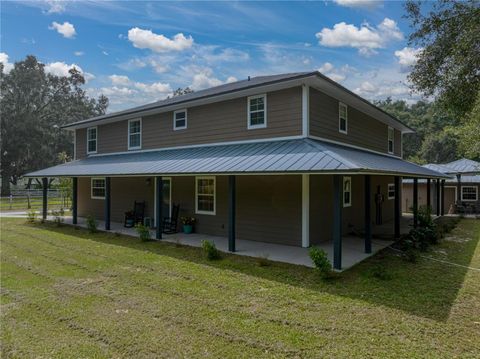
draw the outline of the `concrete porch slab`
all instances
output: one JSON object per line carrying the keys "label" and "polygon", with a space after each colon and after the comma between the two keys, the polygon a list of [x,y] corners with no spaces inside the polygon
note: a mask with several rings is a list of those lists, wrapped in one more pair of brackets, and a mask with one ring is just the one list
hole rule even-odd
{"label": "concrete porch slab", "polygon": [[[313,267],[313,264],[309,256],[307,248],[240,239],[236,238],[236,255],[240,255],[252,257],[265,257],[269,260]],[[372,254],[364,253],[364,242],[362,238],[354,236],[344,236],[342,240],[342,271],[347,269],[360,262],[393,243],[393,241],[376,239],[372,240]],[[175,234],[163,234],[163,241],[196,247],[200,247],[203,240],[213,241],[220,251],[228,253],[228,237],[214,236],[195,233],[190,234],[180,233]],[[115,232],[134,237],[139,237],[134,228],[125,228],[122,223],[115,222],[111,222],[111,228],[110,232],[115,233]],[[331,242],[323,242],[317,246],[326,252],[331,263],[333,263],[333,246]],[[86,228],[86,219],[78,217],[78,226]],[[97,228],[103,232],[104,225],[104,221],[97,221]],[[72,224],[72,217],[65,217],[65,224]],[[155,239],[155,231],[151,229],[151,236]]]}

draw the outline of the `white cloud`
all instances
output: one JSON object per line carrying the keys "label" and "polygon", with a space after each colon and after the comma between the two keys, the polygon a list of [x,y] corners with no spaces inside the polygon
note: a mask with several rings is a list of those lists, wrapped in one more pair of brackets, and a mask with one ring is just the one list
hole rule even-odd
{"label": "white cloud", "polygon": [[383,2],[380,0],[334,0],[334,2],[341,6],[347,7],[358,8],[363,8],[372,9],[376,7],[383,6]]}
{"label": "white cloud", "polygon": [[331,63],[327,62],[326,61],[318,70],[319,72],[324,73],[330,72],[334,67]]}
{"label": "white cloud", "polygon": [[351,73],[355,71],[355,69],[347,65],[340,67],[342,68],[337,68],[332,64],[330,62],[326,62],[317,70],[334,81],[338,82],[342,82],[347,78],[347,74]]}
{"label": "white cloud", "polygon": [[358,27],[352,24],[348,24],[341,22],[334,25],[332,29],[328,28],[324,28],[316,34],[319,44],[328,47],[345,47],[358,48],[360,55],[368,56],[376,53],[374,49],[384,48],[389,41],[403,39],[403,34],[399,29],[396,22],[386,17],[376,28],[370,26],[369,24],[365,23]]}
{"label": "white cloud", "polygon": [[192,67],[189,69],[197,72],[193,76],[191,85],[189,87],[194,90],[199,90],[220,85],[237,81],[236,77],[230,76],[224,81],[221,80],[215,77],[212,68],[198,68]]}
{"label": "white cloud", "polygon": [[13,63],[10,63],[8,54],[4,53],[5,52],[0,52],[0,61],[4,66],[4,73],[8,73],[12,70],[14,66]]}
{"label": "white cloud", "polygon": [[73,24],[69,23],[70,22],[65,22],[62,24],[58,23],[54,21],[50,27],[48,29],[55,30],[66,38],[73,38],[76,34],[75,28],[74,28]]}
{"label": "white cloud", "polygon": [[128,32],[128,38],[132,43],[134,47],[142,49],[149,49],[155,52],[160,53],[172,51],[181,51],[192,47],[194,41],[191,36],[185,37],[182,32],[175,35],[172,40],[162,35],[154,34],[151,30],[146,30],[136,27],[130,29]]}
{"label": "white cloud", "polygon": [[135,87],[145,93],[154,94],[167,94],[171,92],[172,92],[172,90],[169,84],[158,82],[148,84],[137,82],[134,85]]}
{"label": "white cloud", "polygon": [[121,75],[116,75],[116,74],[109,76],[109,78],[114,86],[115,85],[126,86],[130,84],[130,80],[127,76]]}
{"label": "white cloud", "polygon": [[66,10],[65,9],[66,2],[62,0],[47,0],[46,2],[49,7],[49,8],[47,11],[48,14],[61,13],[62,13]]}
{"label": "white cloud", "polygon": [[83,56],[85,53],[82,51],[75,51],[74,54],[76,56]]}
{"label": "white cloud", "polygon": [[79,66],[75,64],[71,64],[69,65],[64,62],[52,62],[54,63],[49,63],[45,65],[45,68],[44,68],[46,72],[59,77],[66,76],[66,77],[70,76],[69,71],[70,69],[75,68],[80,72],[81,72],[85,80],[85,82],[89,82],[89,81],[94,79],[95,77],[93,74],[83,71],[83,69]]}
{"label": "white cloud", "polygon": [[402,66],[408,67],[411,66],[415,65],[418,59],[418,55],[424,50],[422,48],[418,48],[416,49],[408,47],[404,47],[402,50],[398,50],[394,53],[395,55],[398,59],[398,63]]}

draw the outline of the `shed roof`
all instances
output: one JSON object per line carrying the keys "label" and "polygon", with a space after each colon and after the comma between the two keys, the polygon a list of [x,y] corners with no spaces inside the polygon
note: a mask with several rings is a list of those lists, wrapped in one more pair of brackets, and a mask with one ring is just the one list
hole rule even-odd
{"label": "shed roof", "polygon": [[390,174],[419,177],[440,178],[449,178],[445,175],[403,160],[399,158],[317,140],[304,138],[289,140],[274,140],[252,143],[244,143],[168,149],[149,151],[141,151],[119,154],[97,155],[29,173],[25,177],[121,176],[150,175],[224,174],[329,173],[357,173]]}

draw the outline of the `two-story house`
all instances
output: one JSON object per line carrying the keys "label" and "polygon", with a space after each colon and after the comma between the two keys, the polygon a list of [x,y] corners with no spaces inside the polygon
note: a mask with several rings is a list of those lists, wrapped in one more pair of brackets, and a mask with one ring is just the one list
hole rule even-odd
{"label": "two-story house", "polygon": [[[402,134],[413,131],[395,118],[318,72],[308,72],[256,77],[195,92],[146,105],[69,124],[65,128],[75,133],[75,160],[69,163],[30,173],[28,177],[51,177],[68,176],[74,179],[73,217],[92,215],[104,221],[108,230],[111,221],[123,221],[124,212],[132,208],[134,201],[145,201],[147,214],[156,226],[170,213],[173,203],[180,206],[181,214],[197,217],[195,232],[229,237],[229,250],[235,251],[235,238],[305,247],[331,240],[334,247],[334,266],[341,269],[341,253],[342,235],[353,231],[365,233],[365,251],[370,251],[372,227],[375,223],[392,222],[392,233],[399,235],[401,177],[444,178],[443,174],[402,160]],[[157,230],[157,238],[162,238],[161,230]]]}

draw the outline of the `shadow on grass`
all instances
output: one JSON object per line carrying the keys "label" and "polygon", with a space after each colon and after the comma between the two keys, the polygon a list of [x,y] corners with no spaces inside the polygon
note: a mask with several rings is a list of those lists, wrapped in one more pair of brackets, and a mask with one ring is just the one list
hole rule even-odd
{"label": "shadow on grass", "polygon": [[[329,280],[325,281],[311,268],[279,262],[269,262],[269,266],[259,265],[259,260],[254,258],[222,253],[222,259],[214,261],[206,260],[201,248],[193,247],[158,241],[142,242],[137,238],[111,233],[100,232],[93,234],[84,229],[76,229],[70,226],[57,227],[53,224],[48,223],[40,225],[44,229],[107,244],[121,246],[141,251],[146,251],[160,255],[242,273],[314,291],[324,292],[401,310],[411,314],[440,321],[446,321],[468,269],[421,258],[417,264],[404,261],[398,253],[388,248]],[[465,266],[469,265],[479,241],[479,223],[474,220],[464,220],[458,225],[472,237],[467,240],[444,243],[434,247],[446,250],[452,249],[453,256],[448,259]],[[379,279],[378,270],[387,274],[384,279]],[[458,235],[456,229],[452,235]]]}

